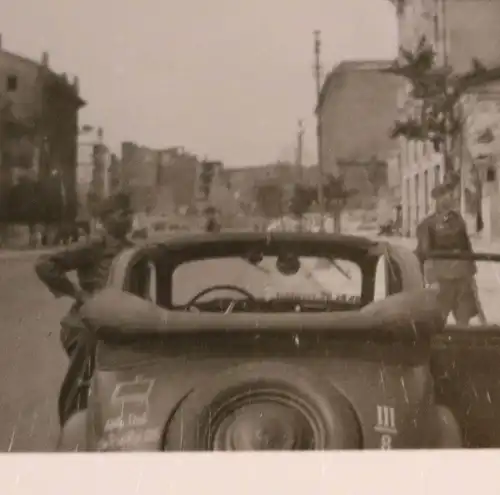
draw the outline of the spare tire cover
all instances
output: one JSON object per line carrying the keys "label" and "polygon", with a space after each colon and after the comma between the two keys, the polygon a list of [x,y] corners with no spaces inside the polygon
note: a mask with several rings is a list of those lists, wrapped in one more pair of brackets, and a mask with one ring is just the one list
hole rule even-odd
{"label": "spare tire cover", "polygon": [[213,376],[208,382],[204,382],[184,399],[167,423],[164,450],[175,451],[249,450],[337,450],[362,448],[362,441],[358,419],[349,401],[329,382],[303,368],[280,362],[262,362],[233,367]]}

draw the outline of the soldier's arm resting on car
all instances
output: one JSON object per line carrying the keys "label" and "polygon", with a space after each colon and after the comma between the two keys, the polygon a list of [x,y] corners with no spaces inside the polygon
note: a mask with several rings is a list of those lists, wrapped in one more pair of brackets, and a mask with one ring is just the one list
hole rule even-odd
{"label": "soldier's arm resting on car", "polygon": [[90,242],[83,245],[72,246],[57,253],[41,256],[35,264],[35,270],[38,277],[56,297],[68,296],[78,300],[82,294],[81,289],[70,280],[67,275],[69,272],[77,270],[81,266],[91,262],[92,258],[92,253],[94,246],[94,242]]}

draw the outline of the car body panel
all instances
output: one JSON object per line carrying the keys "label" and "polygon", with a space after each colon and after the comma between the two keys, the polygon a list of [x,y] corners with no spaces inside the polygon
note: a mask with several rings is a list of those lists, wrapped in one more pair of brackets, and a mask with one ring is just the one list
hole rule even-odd
{"label": "car body panel", "polygon": [[[422,426],[426,424],[432,400],[432,380],[425,352],[408,346],[405,353],[409,362],[405,364],[396,359],[393,346],[365,345],[359,357],[343,358],[342,343],[327,357],[319,353],[315,357],[293,358],[280,358],[279,362],[306,368],[313,373],[328,379],[349,400],[357,414],[362,428],[364,449],[378,449],[384,432],[376,429],[377,407],[393,408],[395,419],[394,430],[389,432],[393,438],[393,447],[414,448],[425,447],[426,438]],[[95,406],[99,411],[99,421],[96,425],[97,449],[106,450],[116,448],[118,440],[117,432],[124,436],[129,431],[154,431],[153,440],[136,443],[137,437],[121,444],[119,450],[159,450],[164,429],[180,401],[192,390],[203,385],[219,372],[237,366],[242,362],[259,365],[263,361],[248,356],[224,357],[159,357],[154,364],[145,364],[127,369],[99,371],[95,378],[100,400]],[[132,382],[136,380],[150,381],[155,384],[146,401],[140,406],[127,405],[124,412],[113,396],[120,384]],[[344,346],[347,354],[353,350]],[[362,355],[371,355],[370,360]],[[370,394],[364,393],[368,389]]]}

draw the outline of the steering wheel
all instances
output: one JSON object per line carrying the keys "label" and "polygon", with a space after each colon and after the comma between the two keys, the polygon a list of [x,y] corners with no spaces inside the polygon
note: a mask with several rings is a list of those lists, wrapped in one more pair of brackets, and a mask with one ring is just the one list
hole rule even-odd
{"label": "steering wheel", "polygon": [[[185,306],[186,311],[190,310],[196,303],[199,299],[213,291],[227,290],[237,292],[245,296],[249,300],[255,302],[256,300],[255,296],[245,289],[237,286],[228,284],[229,285],[216,285],[206,288],[199,292],[188,301]],[[230,303],[230,304],[224,313],[227,314],[231,313],[237,301],[235,300]]]}

